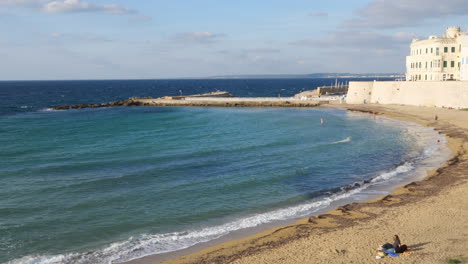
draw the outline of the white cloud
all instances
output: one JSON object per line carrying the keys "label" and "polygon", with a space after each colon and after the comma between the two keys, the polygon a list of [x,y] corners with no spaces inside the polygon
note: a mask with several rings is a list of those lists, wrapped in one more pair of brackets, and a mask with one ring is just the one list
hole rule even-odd
{"label": "white cloud", "polygon": [[344,21],[342,27],[355,28],[392,28],[411,27],[421,25],[428,21],[436,19],[440,19],[451,16],[466,16],[468,13],[468,5],[466,0],[445,0],[443,1],[437,0],[372,0],[366,7],[355,11],[357,17]]}
{"label": "white cloud", "polygon": [[80,35],[82,36],[77,36],[82,40],[86,41],[101,42],[112,42],[113,40],[102,36],[92,35]]}
{"label": "white cloud", "polygon": [[280,49],[270,48],[250,48],[242,50],[247,53],[280,53],[281,51]]}
{"label": "white cloud", "polygon": [[55,41],[52,43],[68,43],[87,42],[114,42],[114,40],[103,36],[91,34],[77,34],[61,33],[55,32],[48,35],[49,40]]}
{"label": "white cloud", "polygon": [[220,34],[208,32],[189,32],[185,33],[182,33],[178,34],[173,37],[173,40],[180,43],[187,43],[204,44],[208,44],[213,43],[220,40],[221,38],[225,37],[225,34]]}
{"label": "white cloud", "polygon": [[63,13],[86,12],[100,12],[114,14],[124,14],[135,13],[135,11],[126,7],[114,4],[105,4],[101,5],[95,4],[90,3],[79,0],[58,0],[52,1],[47,3],[40,8],[45,12],[50,13]]}
{"label": "white cloud", "polygon": [[324,12],[313,12],[315,13],[310,13],[309,16],[314,17],[328,17],[328,13]]}
{"label": "white cloud", "polygon": [[362,49],[362,47],[380,49],[390,49],[399,46],[406,46],[410,44],[412,39],[416,37],[416,35],[412,33],[399,32],[392,35],[388,35],[369,31],[340,31],[336,32],[332,32],[324,37],[305,39],[290,43],[295,45],[312,46],[318,48],[330,49],[330,47],[350,49]]}
{"label": "white cloud", "polygon": [[152,20],[152,17],[148,16],[132,16],[129,20],[130,22],[135,23],[143,23],[148,22]]}
{"label": "white cloud", "polygon": [[113,40],[103,36],[101,36],[90,34],[82,34],[80,35],[76,34],[72,34],[58,33],[56,32],[49,35],[52,39],[58,40],[71,41],[73,42],[80,41],[103,42],[112,42]]}
{"label": "white cloud", "polygon": [[60,33],[52,33],[50,36],[53,38],[60,38],[64,37],[64,34]]}
{"label": "white cloud", "polygon": [[120,5],[114,4],[95,4],[80,0],[14,0],[0,0],[0,6],[15,7],[28,7],[37,9],[47,13],[64,13],[87,12],[96,12],[114,14],[125,14],[136,13],[136,11],[132,9]]}
{"label": "white cloud", "polygon": [[42,3],[47,2],[47,0],[0,0],[0,6],[31,6],[38,5]]}

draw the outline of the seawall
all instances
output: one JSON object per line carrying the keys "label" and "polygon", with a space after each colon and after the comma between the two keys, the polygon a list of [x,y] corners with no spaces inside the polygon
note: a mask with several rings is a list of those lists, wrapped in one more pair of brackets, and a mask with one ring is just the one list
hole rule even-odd
{"label": "seawall", "polygon": [[171,99],[159,98],[155,99],[151,98],[131,98],[127,100],[116,101],[112,102],[97,104],[64,105],[53,107],[53,109],[58,110],[93,108],[109,107],[130,106],[178,106],[209,107],[314,107],[322,104],[337,103],[337,98],[323,98],[315,100],[303,100],[289,97],[285,98],[268,97],[258,98],[232,97],[186,97],[182,99]]}
{"label": "seawall", "polygon": [[361,104],[365,103],[386,104],[394,104],[433,107],[437,107],[468,108],[468,81],[429,81],[419,82],[397,81],[376,81],[372,82],[350,82],[349,88],[346,101],[349,104]]}
{"label": "seawall", "polygon": [[256,98],[243,98],[237,97],[225,98],[191,97],[184,100],[147,99],[138,99],[137,102],[146,106],[203,106],[226,107],[310,107],[317,106],[324,103],[328,103],[330,101],[308,100],[301,100],[293,98],[276,98],[272,97]]}

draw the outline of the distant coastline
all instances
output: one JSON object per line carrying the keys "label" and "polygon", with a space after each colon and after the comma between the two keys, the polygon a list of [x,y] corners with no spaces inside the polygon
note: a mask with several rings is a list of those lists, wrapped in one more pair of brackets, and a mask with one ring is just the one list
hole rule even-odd
{"label": "distant coastline", "polygon": [[400,79],[405,77],[405,75],[400,73],[312,73],[310,74],[260,74],[256,75],[252,74],[226,75],[206,76],[184,77],[162,78],[155,77],[153,78],[133,78],[91,79],[32,79],[24,80],[8,79],[0,80],[0,82],[27,82],[42,81],[46,82],[55,81],[59,82],[62,81],[137,81],[160,80],[219,80],[230,79],[234,80],[243,79],[311,79],[367,79],[371,78],[378,79]]}
{"label": "distant coastline", "polygon": [[[351,79],[360,78],[404,78],[404,74],[398,73],[312,73],[310,74],[276,74],[242,75],[226,75],[214,76],[206,77],[206,79],[300,79],[333,78],[353,78]],[[189,78],[192,79],[198,79],[196,78]]]}

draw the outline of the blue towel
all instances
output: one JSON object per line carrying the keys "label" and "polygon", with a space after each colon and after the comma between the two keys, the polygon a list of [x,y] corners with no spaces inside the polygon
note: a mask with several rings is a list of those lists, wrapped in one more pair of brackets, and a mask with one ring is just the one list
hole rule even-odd
{"label": "blue towel", "polygon": [[396,253],[388,253],[388,256],[394,257],[398,257],[398,254]]}

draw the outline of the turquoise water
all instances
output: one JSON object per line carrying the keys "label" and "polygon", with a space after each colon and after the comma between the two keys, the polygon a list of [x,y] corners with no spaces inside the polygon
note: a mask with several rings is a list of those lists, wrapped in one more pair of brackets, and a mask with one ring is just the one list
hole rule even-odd
{"label": "turquoise water", "polygon": [[[340,110],[322,109],[132,107],[59,111],[44,110],[0,116],[0,255],[0,262],[25,263],[106,263],[124,261],[147,255],[177,250],[222,236],[234,231],[276,221],[297,218],[327,207],[332,201],[350,197],[367,189],[406,177],[436,151],[427,147],[427,138],[435,137],[436,133],[419,128],[408,128],[407,124],[374,119],[370,116],[353,114]],[[324,118],[326,124],[320,125],[320,118]]]}

